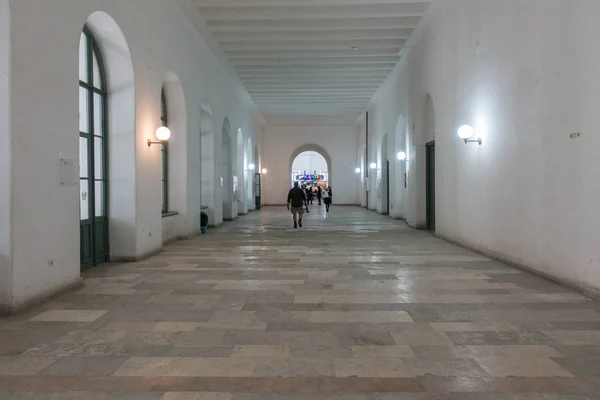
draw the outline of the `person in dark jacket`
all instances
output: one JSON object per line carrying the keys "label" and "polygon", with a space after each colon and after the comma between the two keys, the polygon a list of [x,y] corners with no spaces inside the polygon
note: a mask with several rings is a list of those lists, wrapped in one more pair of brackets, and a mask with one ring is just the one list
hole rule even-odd
{"label": "person in dark jacket", "polygon": [[300,188],[298,182],[294,182],[294,187],[289,191],[287,199],[287,207],[291,212],[293,216],[294,228],[303,227],[302,222],[304,213],[304,209],[306,201],[306,195],[304,190]]}

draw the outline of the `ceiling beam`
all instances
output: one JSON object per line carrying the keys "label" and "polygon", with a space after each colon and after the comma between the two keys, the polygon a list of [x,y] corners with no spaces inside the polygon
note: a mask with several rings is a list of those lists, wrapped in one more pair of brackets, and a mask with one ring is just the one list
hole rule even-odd
{"label": "ceiling beam", "polygon": [[324,50],[320,49],[308,50],[301,49],[295,50],[276,50],[272,51],[268,50],[242,51],[226,51],[225,54],[231,59],[243,59],[260,58],[269,59],[322,58],[326,59],[343,57],[357,59],[368,57],[390,56],[399,58],[400,47],[394,48],[366,49],[361,49],[354,51],[349,48],[345,50]]}
{"label": "ceiling beam", "polygon": [[336,72],[341,73],[342,71],[355,73],[362,72],[373,72],[377,73],[383,71],[389,72],[395,67],[396,63],[394,62],[389,62],[387,63],[372,63],[350,64],[343,64],[339,65],[335,64],[316,64],[307,66],[289,65],[283,66],[278,64],[268,65],[249,65],[245,66],[241,65],[236,68],[238,73],[242,74],[250,72],[277,73],[295,74],[296,73],[312,73],[325,71],[330,72]]}
{"label": "ceiling beam", "polygon": [[[359,54],[364,50],[379,49],[395,49],[397,54],[407,41],[403,39],[383,39],[367,40],[337,39],[331,40],[325,35],[321,39],[309,40],[285,41],[259,41],[221,42],[220,45],[225,52],[247,51],[261,51],[282,52],[294,50],[317,50],[322,51],[326,50],[347,51],[353,51]],[[351,50],[354,46],[358,50]]]}
{"label": "ceiling beam", "polygon": [[306,6],[302,5],[284,6],[273,5],[269,6],[233,7],[199,7],[202,17],[208,21],[216,21],[279,20],[283,19],[300,20],[345,19],[396,17],[419,17],[423,16],[429,5],[421,2],[411,2],[407,3],[377,4],[335,5]]}
{"label": "ceiling beam", "polygon": [[235,66],[252,66],[283,65],[295,65],[310,66],[322,64],[336,65],[340,65],[344,64],[349,65],[372,64],[381,63],[392,63],[396,64],[400,58],[399,56],[378,56],[374,57],[333,57],[327,58],[323,57],[305,58],[290,59],[266,58],[240,58],[230,57],[231,63]]}
{"label": "ceiling beam", "polygon": [[332,30],[362,30],[385,29],[413,29],[417,27],[420,17],[391,17],[388,16],[379,18],[341,19],[337,18],[316,20],[295,20],[287,18],[271,21],[207,21],[207,25],[213,33],[225,32],[298,32]]}
{"label": "ceiling beam", "polygon": [[431,3],[433,0],[304,0],[300,1],[296,0],[193,0],[192,3],[200,7],[220,7],[265,6],[271,6],[286,7],[302,5],[307,6],[358,5],[387,4],[414,3]]}
{"label": "ceiling beam", "polygon": [[216,32],[213,34],[216,40],[223,44],[230,42],[238,43],[241,42],[296,42],[316,40],[319,41],[325,38],[328,40],[374,40],[397,39],[408,39],[413,31],[412,29],[383,29],[361,30],[328,30],[324,27],[323,30],[284,32],[279,31],[251,32]]}

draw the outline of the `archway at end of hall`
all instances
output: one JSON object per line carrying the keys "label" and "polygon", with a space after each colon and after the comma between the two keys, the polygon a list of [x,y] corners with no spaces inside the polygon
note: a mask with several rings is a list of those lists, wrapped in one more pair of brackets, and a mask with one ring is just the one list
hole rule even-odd
{"label": "archway at end of hall", "polygon": [[326,188],[332,186],[332,166],[331,159],[327,151],[320,146],[316,145],[306,145],[300,147],[293,152],[290,158],[289,170],[290,174],[290,188],[294,182],[298,182],[302,186],[316,190],[320,187]]}

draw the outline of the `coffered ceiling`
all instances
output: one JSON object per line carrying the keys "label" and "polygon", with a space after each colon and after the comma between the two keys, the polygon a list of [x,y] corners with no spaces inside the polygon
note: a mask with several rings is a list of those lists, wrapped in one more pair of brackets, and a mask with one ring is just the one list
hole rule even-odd
{"label": "coffered ceiling", "polygon": [[430,4],[430,0],[192,0],[220,48],[228,58],[255,103],[263,115],[302,115],[355,118],[365,107],[383,81],[398,62],[409,38]]}

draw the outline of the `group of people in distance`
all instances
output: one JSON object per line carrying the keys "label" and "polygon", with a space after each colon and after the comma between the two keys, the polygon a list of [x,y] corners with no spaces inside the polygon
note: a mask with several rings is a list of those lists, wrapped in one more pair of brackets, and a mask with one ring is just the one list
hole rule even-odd
{"label": "group of people in distance", "polygon": [[305,212],[310,213],[309,204],[313,204],[313,199],[316,194],[318,205],[325,204],[326,208],[326,212],[329,212],[332,201],[332,190],[330,185],[326,189],[319,186],[315,194],[312,188],[304,186],[301,188],[298,182],[294,182],[293,188],[289,191],[287,199],[287,207],[291,212],[293,216],[294,228],[303,227],[302,221]]}

